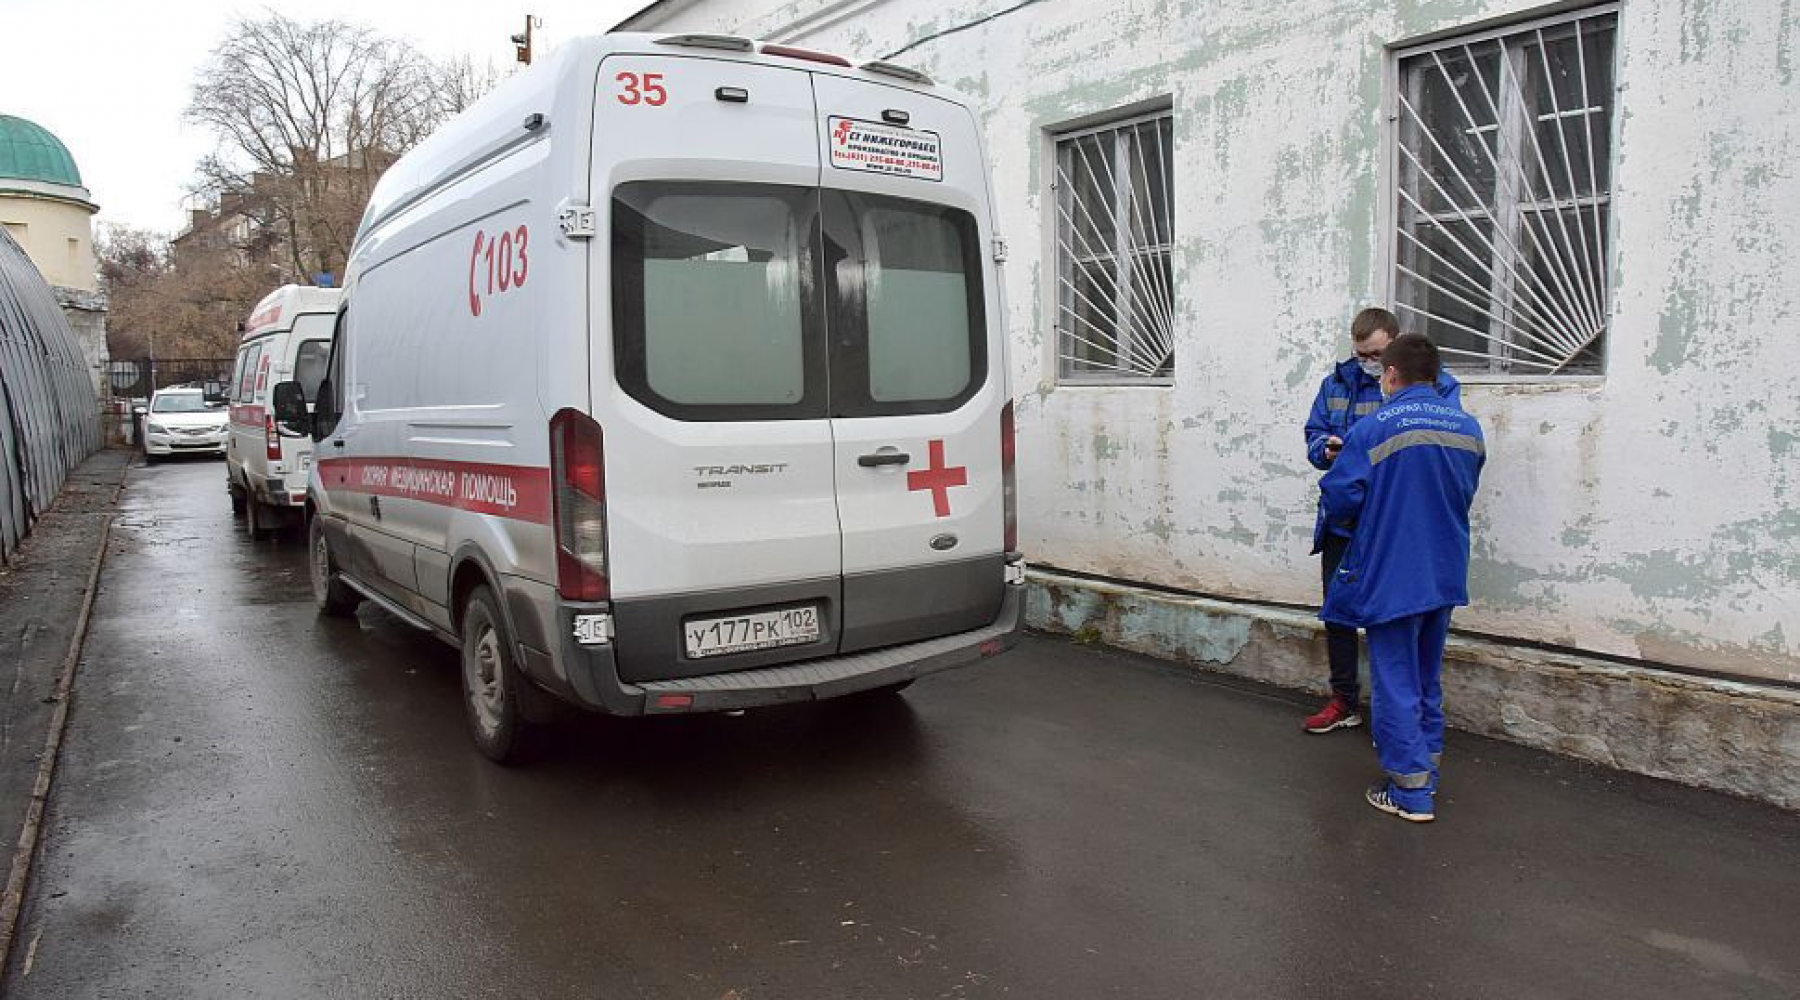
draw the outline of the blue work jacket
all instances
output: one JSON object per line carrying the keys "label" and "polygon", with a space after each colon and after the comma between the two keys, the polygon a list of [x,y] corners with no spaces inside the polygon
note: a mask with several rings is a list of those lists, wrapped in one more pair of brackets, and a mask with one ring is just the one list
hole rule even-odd
{"label": "blue work jacket", "polygon": [[[1331,463],[1325,458],[1325,442],[1330,435],[1345,438],[1358,419],[1377,409],[1383,403],[1379,381],[1363,372],[1353,357],[1335,365],[1333,371],[1322,380],[1305,426],[1308,460],[1316,469],[1327,470]],[[1440,375],[1436,388],[1440,397],[1460,407],[1460,383],[1445,370]],[[1348,535],[1329,526],[1321,503],[1316,519],[1312,553],[1321,552],[1326,532]]]}
{"label": "blue work jacket", "polygon": [[1466,605],[1470,541],[1469,512],[1485,457],[1484,437],[1477,419],[1440,397],[1435,387],[1422,385],[1405,388],[1368,418],[1352,428],[1337,459],[1321,479],[1322,507],[1332,527],[1349,535],[1351,541],[1332,580],[1327,584],[1321,616],[1326,622],[1358,627],[1372,626],[1443,607]]}

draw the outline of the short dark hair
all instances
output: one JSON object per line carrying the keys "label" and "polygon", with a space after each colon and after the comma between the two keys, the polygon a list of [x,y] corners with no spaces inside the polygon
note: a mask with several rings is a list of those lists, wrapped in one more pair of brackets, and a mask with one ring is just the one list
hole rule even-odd
{"label": "short dark hair", "polygon": [[1379,330],[1388,332],[1390,336],[1400,335],[1399,322],[1394,313],[1380,307],[1371,307],[1360,311],[1353,319],[1351,330],[1352,340],[1359,343],[1366,340]]}
{"label": "short dark hair", "polygon": [[1391,367],[1396,369],[1403,385],[1432,384],[1438,380],[1441,370],[1441,362],[1438,348],[1425,336],[1418,334],[1403,334],[1393,339],[1383,352],[1381,362],[1384,368]]}

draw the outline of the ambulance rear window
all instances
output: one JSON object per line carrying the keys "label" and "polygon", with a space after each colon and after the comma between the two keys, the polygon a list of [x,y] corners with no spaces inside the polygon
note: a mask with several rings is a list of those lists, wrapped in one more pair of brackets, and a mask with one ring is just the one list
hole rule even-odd
{"label": "ambulance rear window", "polygon": [[823,416],[823,347],[816,301],[812,228],[817,209],[814,189],[771,185],[645,182],[622,185],[614,192],[613,251],[614,346],[618,380],[628,393],[652,408],[680,419],[776,419]]}
{"label": "ambulance rear window", "polygon": [[824,202],[827,258],[843,257],[828,283],[832,345],[831,385],[834,416],[874,416],[950,411],[959,406],[978,389],[986,374],[986,342],[977,227],[972,215],[949,206],[864,193],[828,191]]}
{"label": "ambulance rear window", "polygon": [[330,340],[314,339],[302,342],[296,351],[293,378],[301,385],[305,399],[309,402],[316,401],[318,386],[324,378],[330,349]]}

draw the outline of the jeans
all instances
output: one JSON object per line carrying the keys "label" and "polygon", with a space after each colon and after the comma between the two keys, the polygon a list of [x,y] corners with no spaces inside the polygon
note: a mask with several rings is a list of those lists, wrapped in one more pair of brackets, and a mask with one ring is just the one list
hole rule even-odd
{"label": "jeans", "polygon": [[[1333,696],[1354,706],[1358,703],[1360,692],[1358,673],[1359,640],[1357,628],[1327,622],[1325,626],[1331,689]],[[1348,538],[1327,532],[1324,537],[1321,556],[1323,588],[1328,589],[1339,565],[1350,543]]]}

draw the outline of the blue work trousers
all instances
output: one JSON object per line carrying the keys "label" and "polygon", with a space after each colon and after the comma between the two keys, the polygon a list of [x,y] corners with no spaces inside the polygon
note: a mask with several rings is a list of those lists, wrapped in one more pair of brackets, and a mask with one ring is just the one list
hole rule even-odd
{"label": "blue work trousers", "polygon": [[1380,764],[1394,785],[1395,801],[1407,808],[1429,810],[1437,782],[1437,764],[1444,746],[1444,722],[1440,676],[1452,608],[1445,607],[1366,628],[1370,657],[1372,697],[1372,731]]}

